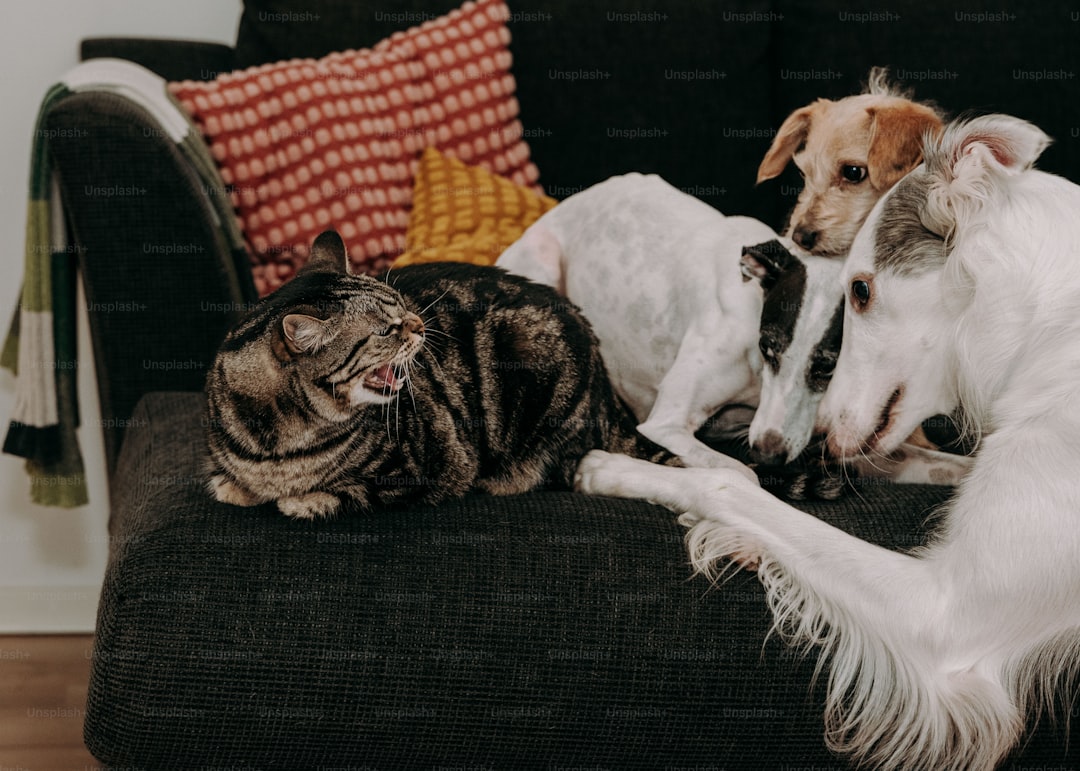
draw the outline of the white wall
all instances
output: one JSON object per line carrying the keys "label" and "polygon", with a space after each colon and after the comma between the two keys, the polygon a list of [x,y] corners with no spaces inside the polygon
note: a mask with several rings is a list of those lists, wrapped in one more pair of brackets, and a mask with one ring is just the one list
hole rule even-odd
{"label": "white wall", "polygon": [[[0,305],[0,334],[5,334],[16,304],[22,269],[30,148],[36,114],[43,92],[78,61],[78,41],[89,36],[135,36],[181,38],[234,43],[241,8],[239,0],[37,0],[32,3],[9,4],[0,33],[0,80],[5,110],[0,111],[0,136],[4,150],[0,155]],[[0,455],[0,632],[92,631],[108,547],[107,531],[108,503],[96,394],[85,317],[80,328],[80,403],[83,425],[80,439],[87,466],[90,505],[72,510],[38,507],[30,502],[28,482],[21,459]],[[13,377],[5,370],[0,376],[0,431],[5,433],[13,402]]]}

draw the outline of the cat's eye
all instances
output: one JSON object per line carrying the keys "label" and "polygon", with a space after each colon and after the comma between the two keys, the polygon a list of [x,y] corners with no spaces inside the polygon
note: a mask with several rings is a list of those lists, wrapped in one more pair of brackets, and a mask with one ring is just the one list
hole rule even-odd
{"label": "cat's eye", "polygon": [[388,336],[392,331],[394,327],[388,326],[383,328],[375,330],[374,334],[378,336],[383,337]]}
{"label": "cat's eye", "polygon": [[872,286],[869,277],[863,277],[857,276],[852,281],[850,285],[850,298],[853,308],[858,312],[865,311],[870,304],[873,298]]}
{"label": "cat's eye", "polygon": [[843,179],[856,185],[866,179],[867,175],[867,167],[850,164],[846,164],[841,167],[841,175]]}

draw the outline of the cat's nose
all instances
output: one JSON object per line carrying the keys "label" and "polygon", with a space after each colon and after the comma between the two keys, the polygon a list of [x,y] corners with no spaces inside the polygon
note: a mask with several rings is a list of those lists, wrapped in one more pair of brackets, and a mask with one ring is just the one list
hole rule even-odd
{"label": "cat's nose", "polygon": [[424,333],[424,326],[423,322],[418,315],[410,312],[403,317],[402,326],[405,331],[419,335]]}

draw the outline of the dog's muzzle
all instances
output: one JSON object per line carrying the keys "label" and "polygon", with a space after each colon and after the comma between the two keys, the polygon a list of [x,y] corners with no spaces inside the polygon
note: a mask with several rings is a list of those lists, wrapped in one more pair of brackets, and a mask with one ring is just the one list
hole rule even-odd
{"label": "dog's muzzle", "polygon": [[769,430],[756,442],[750,447],[750,458],[755,463],[770,466],[785,464],[788,460],[788,449],[782,435],[778,431]]}

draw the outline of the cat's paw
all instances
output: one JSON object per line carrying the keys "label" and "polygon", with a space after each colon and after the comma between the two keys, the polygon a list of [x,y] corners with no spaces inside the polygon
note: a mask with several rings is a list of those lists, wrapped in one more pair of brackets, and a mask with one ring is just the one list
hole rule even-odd
{"label": "cat's paw", "polygon": [[257,505],[260,501],[245,489],[223,475],[217,474],[210,478],[208,485],[210,492],[217,501],[228,504],[241,507],[249,507]]}
{"label": "cat's paw", "polygon": [[310,520],[332,514],[340,507],[340,499],[335,495],[322,492],[314,492],[303,495],[279,499],[277,503],[279,510],[284,514],[293,518]]}

